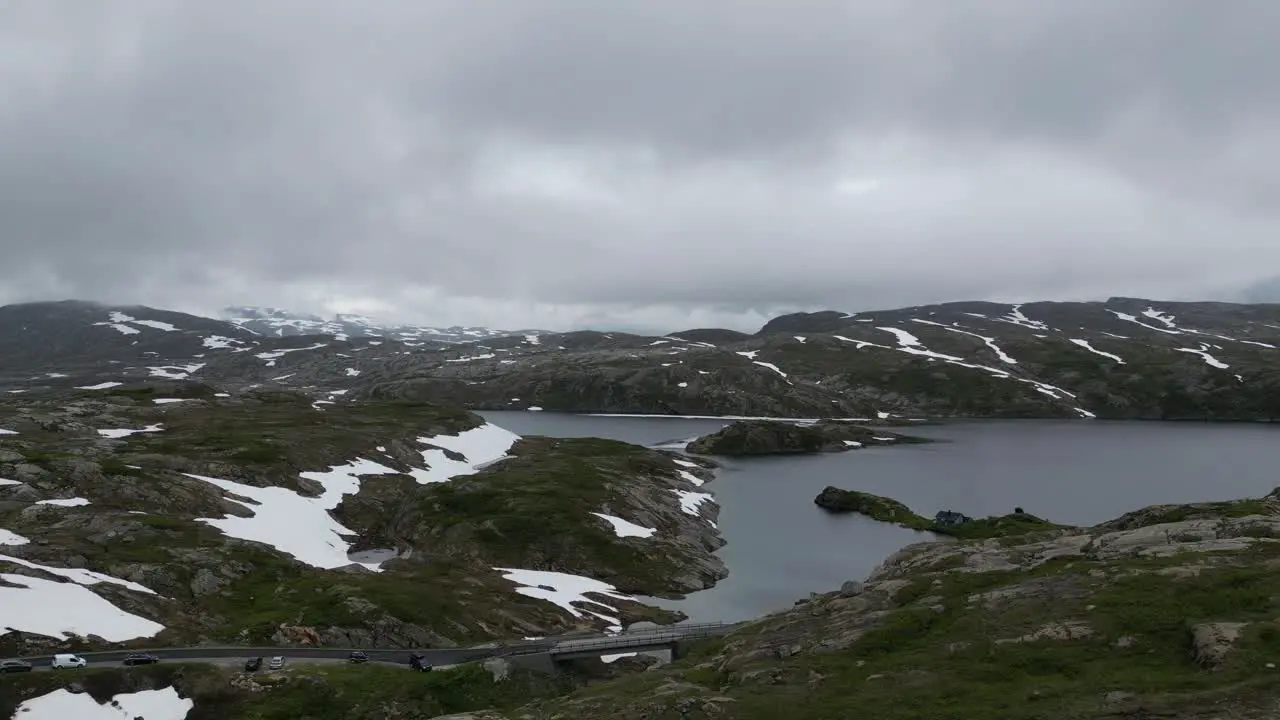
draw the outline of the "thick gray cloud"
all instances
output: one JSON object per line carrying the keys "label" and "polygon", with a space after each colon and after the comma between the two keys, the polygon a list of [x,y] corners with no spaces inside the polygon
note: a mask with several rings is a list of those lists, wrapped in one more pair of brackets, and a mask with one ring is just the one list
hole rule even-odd
{"label": "thick gray cloud", "polygon": [[0,12],[0,300],[78,297],[208,311],[225,304],[273,304],[313,311],[348,310],[433,322],[555,327],[619,324],[667,327],[722,324],[750,327],[782,308],[862,309],[956,299],[1075,299],[1120,294],[1182,298],[1231,295],[1280,269],[1280,91],[1267,72],[1280,64],[1280,5],[1267,1],[1134,0],[1084,3],[1013,0],[711,1],[442,0],[353,3],[125,0],[106,6],[69,0],[18,0]]}

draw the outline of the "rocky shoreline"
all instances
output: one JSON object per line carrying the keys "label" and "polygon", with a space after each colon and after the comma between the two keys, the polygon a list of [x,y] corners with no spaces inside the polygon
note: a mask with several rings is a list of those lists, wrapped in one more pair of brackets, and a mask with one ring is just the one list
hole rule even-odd
{"label": "rocky shoreline", "polygon": [[1092,528],[1056,527],[983,539],[917,543],[888,556],[864,581],[798,601],[795,607],[755,620],[683,662],[650,671],[628,683],[541,701],[495,719],[548,715],[639,720],[674,712],[693,720],[773,718],[776,707],[789,706],[800,720],[846,716],[851,693],[885,720],[943,717],[1071,718],[1125,716],[1204,720],[1221,717],[1268,720],[1279,698],[1273,678],[1280,652],[1273,641],[1280,633],[1272,599],[1280,593],[1280,491],[1259,499],[1145,508]]}
{"label": "rocky shoreline", "polygon": [[893,432],[880,428],[871,428],[845,421],[790,422],[767,420],[747,420],[734,422],[716,432],[695,439],[685,449],[695,454],[729,456],[776,455],[843,452],[874,446],[932,442],[927,439]]}

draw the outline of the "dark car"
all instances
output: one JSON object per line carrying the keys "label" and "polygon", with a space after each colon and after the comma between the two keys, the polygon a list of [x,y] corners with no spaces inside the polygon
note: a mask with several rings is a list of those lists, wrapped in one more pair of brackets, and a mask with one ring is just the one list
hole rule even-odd
{"label": "dark car", "polygon": [[154,664],[159,662],[159,657],[153,654],[147,653],[131,653],[123,659],[123,664],[127,666]]}
{"label": "dark car", "polygon": [[0,661],[0,673],[8,673],[29,672],[33,670],[33,665],[24,661],[15,660]]}
{"label": "dark car", "polygon": [[244,665],[244,669],[249,672],[254,672],[260,669],[263,663],[263,658],[261,657],[247,659]]}
{"label": "dark car", "polygon": [[348,662],[355,664],[369,662],[369,657],[364,651],[352,651],[348,657]]}
{"label": "dark car", "polygon": [[426,662],[426,656],[421,653],[413,653],[410,657],[410,668],[417,671],[429,672],[432,670],[432,666]]}

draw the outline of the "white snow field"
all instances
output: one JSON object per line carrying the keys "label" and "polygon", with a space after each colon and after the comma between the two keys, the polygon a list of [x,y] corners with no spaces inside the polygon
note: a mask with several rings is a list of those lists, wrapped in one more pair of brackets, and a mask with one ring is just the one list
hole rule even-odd
{"label": "white snow field", "polygon": [[[438,446],[422,451],[423,460],[428,465],[428,469],[414,469],[409,474],[420,484],[444,482],[452,478],[475,473],[501,459],[505,458],[513,445],[521,438],[517,435],[490,422],[454,435],[442,435],[418,438],[418,442]],[[443,450],[436,448],[443,448],[463,455],[466,460],[455,460],[448,457]]]}
{"label": "white snow field", "polygon": [[686,480],[697,487],[701,487],[705,483],[702,479],[691,473],[685,470],[678,470],[677,472],[681,478]]}
{"label": "white snow field", "polygon": [[62,688],[23,702],[16,710],[13,716],[15,720],[134,720],[184,720],[194,705],[193,699],[180,697],[173,686],[158,690],[146,690],[115,695],[109,703],[99,704],[87,693],[72,693]]}
{"label": "white snow field", "polygon": [[119,382],[109,381],[93,385],[76,387],[75,389],[86,390],[104,390],[123,385]]}
{"label": "white snow field", "polygon": [[42,505],[62,507],[80,507],[89,505],[90,501],[84,498],[74,497],[76,498],[52,499],[36,501],[35,505]]}
{"label": "white snow field", "polygon": [[[1058,387],[1034,380],[1016,376],[1006,370],[970,363],[961,358],[928,350],[918,338],[909,332],[899,328],[887,327],[878,327],[876,329],[894,334],[898,338],[899,346],[896,350],[910,354],[941,360],[953,365],[986,371],[996,377],[1031,384],[1038,392],[1055,399],[1077,398],[1075,394]],[[1092,418],[1095,414],[1081,407],[1072,408],[1083,417]],[[1020,322],[1013,324],[1024,324]]]}
{"label": "white snow field", "polygon": [[1221,369],[1227,369],[1231,366],[1222,362],[1210,354],[1208,352],[1210,345],[1202,344],[1200,349],[1180,348],[1176,348],[1177,351],[1199,355],[1209,366]]}
{"label": "white snow field", "polygon": [[[355,562],[350,556],[351,543],[346,539],[356,534],[332,517],[330,511],[338,506],[344,496],[359,491],[359,475],[396,474],[396,470],[369,460],[359,459],[323,472],[303,472],[301,476],[321,483],[325,491],[318,497],[305,497],[290,489],[278,487],[256,487],[228,480],[184,473],[188,477],[213,484],[227,492],[251,499],[256,505],[229,499],[252,511],[250,518],[231,515],[221,518],[198,518],[232,537],[266,544],[311,566],[328,569],[346,566]],[[359,562],[373,571],[381,571],[379,562]]]}
{"label": "white snow field", "polygon": [[194,363],[189,365],[158,366],[148,367],[150,376],[167,379],[182,380],[189,378],[191,374],[196,372],[205,366],[205,363]]}
{"label": "white snow field", "polygon": [[1133,323],[1154,331],[1174,335],[1179,335],[1183,334],[1180,330],[1174,329],[1170,329],[1171,326],[1163,327],[1157,327],[1141,321],[1135,315],[1112,310],[1107,311],[1116,316],[1120,320]]}
{"label": "white snow field", "polygon": [[948,331],[973,337],[980,339],[994,352],[1001,361],[1010,364],[1017,364],[1017,361],[1006,353],[999,347],[995,343],[995,338],[988,337],[955,327],[945,325],[941,323],[915,318],[912,322],[940,327]]}
{"label": "white snow field", "polygon": [[115,439],[121,438],[140,433],[152,433],[162,431],[162,424],[153,424],[140,429],[101,429],[97,430],[98,434],[103,437]]}
{"label": "white snow field", "polygon": [[1115,361],[1119,364],[1125,364],[1125,361],[1117,355],[1099,350],[1093,347],[1087,340],[1079,339],[1070,339],[1070,342],[1094,354],[1101,356],[1106,357]]}
{"label": "white snow field", "polygon": [[[681,504],[682,511],[689,515],[697,517],[702,517],[699,511],[701,505],[706,502],[714,502],[714,498],[711,494],[698,492],[679,490],[674,489],[671,491],[677,495]],[[708,519],[708,521],[714,528],[716,524]]]}
{"label": "white snow field", "polygon": [[644,527],[621,518],[597,512],[592,512],[591,514],[604,520],[611,525],[616,535],[621,538],[632,537],[648,538],[652,536],[656,533],[656,529]]}
{"label": "white snow field", "polygon": [[9,585],[0,585],[0,627],[4,628],[0,635],[13,630],[60,638],[68,634],[84,636],[97,635],[111,642],[121,642],[137,638],[151,637],[164,630],[164,626],[148,619],[125,612],[82,585],[47,580],[16,574],[0,573],[0,577]]}
{"label": "white snow field", "polygon": [[[124,611],[85,587],[104,583],[116,585],[132,591],[154,595],[154,591],[140,584],[84,569],[51,567],[16,557],[0,554],[0,562],[26,567],[62,577],[71,582],[61,582],[11,573],[0,573],[0,579],[10,585],[0,585],[0,635],[13,631],[27,632],[57,638],[70,634],[85,636],[92,634],[113,642],[153,636],[164,629],[163,625]],[[0,545],[18,545],[27,543],[27,539],[0,528]]]}
{"label": "white snow field", "polygon": [[61,568],[44,565],[20,558],[0,554],[0,562],[6,562],[60,576],[80,585],[95,585],[101,583],[113,584],[140,593],[155,595],[154,591],[138,583],[117,578],[90,570],[78,568]]}
{"label": "white snow field", "polygon": [[[398,470],[368,459],[357,459],[325,471],[302,472],[299,476],[318,482],[324,489],[319,497],[306,497],[288,488],[252,486],[229,480],[183,473],[188,477],[213,484],[227,492],[250,499],[255,505],[228,498],[254,512],[250,517],[230,516],[199,519],[232,537],[267,544],[309,565],[326,569],[358,564],[375,571],[381,571],[381,561],[358,560],[352,557],[350,538],[356,534],[330,515],[345,495],[358,493],[361,475],[400,474]],[[485,465],[503,457],[520,436],[488,423],[460,434],[418,438],[419,442],[434,444],[464,454],[466,461],[450,460],[438,448],[421,452],[429,468],[411,468],[408,474],[423,484],[446,481],[457,476],[474,473]]]}
{"label": "white snow field", "polygon": [[610,632],[619,632],[622,626],[616,616],[590,609],[577,607],[573,603],[582,603],[617,614],[616,609],[585,597],[585,593],[590,592],[621,600],[635,600],[630,596],[621,594],[611,585],[589,578],[558,572],[500,568],[493,568],[502,573],[504,578],[517,584],[516,592],[526,596],[547,601],[559,606],[576,618],[584,618],[589,615],[608,622]]}

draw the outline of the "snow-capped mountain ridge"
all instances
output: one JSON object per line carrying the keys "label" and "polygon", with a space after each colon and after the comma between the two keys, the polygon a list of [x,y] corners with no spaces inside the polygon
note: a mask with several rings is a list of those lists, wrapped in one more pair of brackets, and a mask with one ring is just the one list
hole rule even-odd
{"label": "snow-capped mountain ridge", "polygon": [[355,314],[337,314],[329,320],[311,314],[295,313],[279,308],[248,306],[232,306],[224,309],[220,318],[252,332],[269,337],[283,337],[297,335],[327,335],[339,340],[368,337],[391,339],[409,343],[428,342],[447,344],[464,343],[505,336],[542,333],[535,330],[512,331],[482,327],[454,326],[445,328],[407,324],[381,324],[371,317]]}

